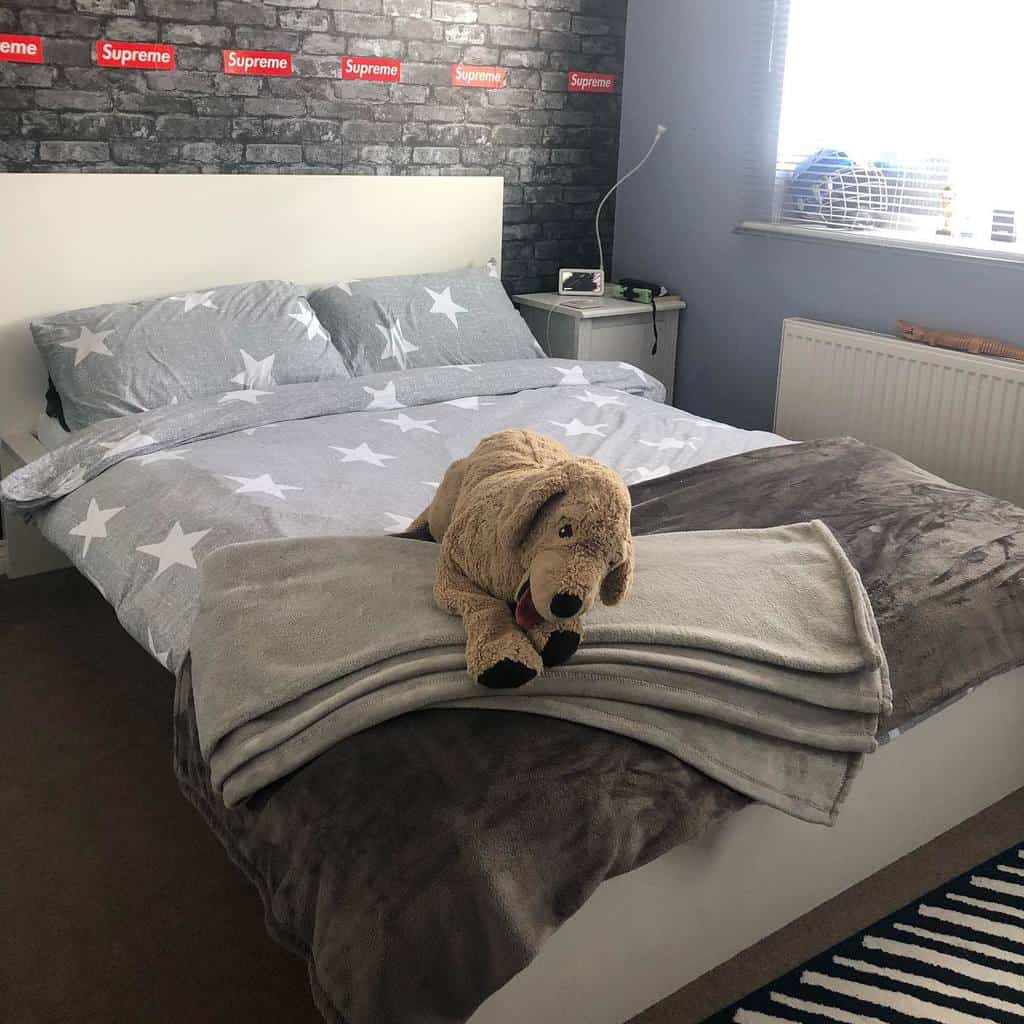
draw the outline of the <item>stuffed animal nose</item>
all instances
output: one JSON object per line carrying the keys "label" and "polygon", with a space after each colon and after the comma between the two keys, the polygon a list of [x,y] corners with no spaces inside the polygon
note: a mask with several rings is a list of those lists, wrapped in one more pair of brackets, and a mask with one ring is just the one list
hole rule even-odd
{"label": "stuffed animal nose", "polygon": [[553,615],[560,618],[570,618],[578,612],[583,604],[582,600],[574,595],[566,593],[558,593],[551,600],[550,608]]}

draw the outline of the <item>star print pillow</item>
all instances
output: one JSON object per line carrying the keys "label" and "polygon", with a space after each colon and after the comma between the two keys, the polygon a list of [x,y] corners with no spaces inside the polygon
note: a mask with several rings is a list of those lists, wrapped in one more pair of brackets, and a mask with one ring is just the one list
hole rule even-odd
{"label": "star print pillow", "polygon": [[343,362],[307,300],[305,289],[288,282],[267,280],[175,295],[156,300],[91,307],[46,318],[31,323],[32,334],[59,394],[69,429],[76,430],[110,417],[145,411],[211,394],[244,388],[268,389],[278,385],[349,375]]}
{"label": "star print pillow", "polygon": [[512,304],[496,275],[486,268],[439,273],[345,281],[317,290],[310,297],[311,305],[328,330],[352,374],[358,376],[389,370],[430,366],[468,364],[543,357],[543,351]]}

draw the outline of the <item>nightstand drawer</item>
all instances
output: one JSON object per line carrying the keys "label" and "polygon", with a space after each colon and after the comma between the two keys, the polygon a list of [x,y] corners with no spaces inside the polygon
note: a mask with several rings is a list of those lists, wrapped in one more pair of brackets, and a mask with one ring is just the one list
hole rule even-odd
{"label": "nightstand drawer", "polygon": [[678,312],[659,313],[657,317],[658,337],[657,352],[651,354],[655,344],[652,315],[648,312],[634,317],[618,317],[613,319],[586,321],[589,329],[581,339],[579,359],[628,362],[664,383],[667,390],[667,401],[671,404],[675,372],[676,337],[678,329]]}
{"label": "nightstand drawer", "polygon": [[673,397],[680,310],[685,309],[685,302],[675,296],[664,300],[666,308],[657,312],[658,339],[657,352],[651,353],[654,346],[654,326],[650,306],[607,298],[598,306],[576,307],[571,298],[546,293],[513,296],[521,314],[546,354],[554,358],[600,361],[629,362],[660,381],[666,386],[666,401],[671,405]]}

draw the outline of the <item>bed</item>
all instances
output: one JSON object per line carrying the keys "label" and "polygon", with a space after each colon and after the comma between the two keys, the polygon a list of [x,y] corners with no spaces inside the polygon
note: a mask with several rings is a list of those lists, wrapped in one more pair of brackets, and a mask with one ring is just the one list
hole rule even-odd
{"label": "bed", "polygon": [[[628,365],[538,360],[399,370],[333,384],[291,384],[243,402],[206,398],[173,409],[159,408],[91,429],[89,444],[70,456],[66,445],[45,456],[51,468],[36,498],[35,523],[110,600],[128,632],[173,673],[184,663],[199,589],[193,563],[218,545],[261,537],[396,531],[427,503],[445,465],[494,429],[523,424],[552,433],[578,454],[594,455],[620,469],[639,494],[664,477],[748,453],[789,447],[777,435],[742,431],[662,405],[660,385]],[[1022,669],[997,672],[977,693],[912,728],[870,757],[836,827],[827,830],[795,823],[761,806],[746,807],[636,870],[607,881],[557,930],[547,929],[539,955],[472,1014],[476,1024],[519,1020],[621,1022],[778,927],[1015,789],[1024,781]],[[26,321],[43,314],[111,299],[130,299],[270,276],[316,284],[381,275],[483,266],[500,252],[501,184],[497,179],[169,178],[6,176],[13,225],[0,252],[0,271],[10,286],[0,331],[5,433],[32,430],[46,383],[27,336]],[[146,223],[161,245],[151,260],[107,235],[111,208],[123,223]],[[92,501],[101,512],[125,509],[86,529]],[[944,764],[951,748],[957,751],[955,775]]]}

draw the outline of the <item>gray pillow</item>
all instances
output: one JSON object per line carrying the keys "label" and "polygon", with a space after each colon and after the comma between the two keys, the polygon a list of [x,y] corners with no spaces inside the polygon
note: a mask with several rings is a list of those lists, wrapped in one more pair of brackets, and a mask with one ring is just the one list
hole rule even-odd
{"label": "gray pillow", "polygon": [[543,351],[512,304],[498,278],[487,268],[340,282],[313,292],[309,301],[328,330],[352,374],[358,376],[388,370],[441,365],[466,364],[543,357]]}
{"label": "gray pillow", "polygon": [[98,306],[47,317],[31,323],[32,334],[60,396],[69,429],[77,430],[108,417],[135,413],[225,390],[260,387],[348,376],[345,366],[308,302],[305,289],[288,282],[269,280],[222,287],[149,301]]}

